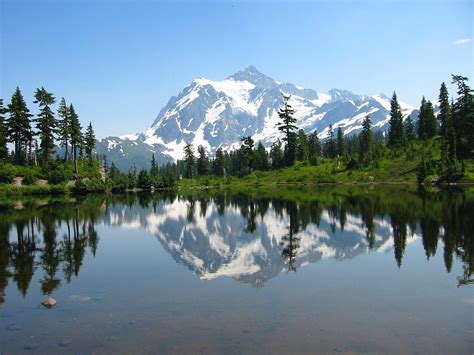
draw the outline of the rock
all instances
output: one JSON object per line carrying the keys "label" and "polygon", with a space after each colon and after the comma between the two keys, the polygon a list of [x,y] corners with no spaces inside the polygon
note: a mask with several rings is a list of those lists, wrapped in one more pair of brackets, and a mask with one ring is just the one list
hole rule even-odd
{"label": "rock", "polygon": [[56,305],[57,301],[54,299],[49,297],[47,298],[41,303],[44,307],[49,308],[51,308]]}

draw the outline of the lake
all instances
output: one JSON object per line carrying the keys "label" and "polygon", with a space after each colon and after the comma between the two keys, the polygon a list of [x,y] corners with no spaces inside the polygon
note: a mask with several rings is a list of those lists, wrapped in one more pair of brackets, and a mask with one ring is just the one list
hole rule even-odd
{"label": "lake", "polygon": [[[0,200],[0,353],[86,353],[236,353],[406,353],[471,354],[474,349],[474,298],[472,273],[474,269],[474,193],[463,190],[420,193],[399,188],[378,186],[363,188],[342,188],[255,190],[244,192],[201,191],[190,194],[166,194],[107,196],[96,195],[81,198],[31,197]],[[49,310],[40,304],[48,295],[57,300],[58,304]]]}

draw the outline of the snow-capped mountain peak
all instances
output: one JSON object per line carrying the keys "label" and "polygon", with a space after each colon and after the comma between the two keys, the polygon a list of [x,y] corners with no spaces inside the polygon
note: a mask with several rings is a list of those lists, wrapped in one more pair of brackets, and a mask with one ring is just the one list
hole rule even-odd
{"label": "snow-capped mountain peak", "polygon": [[[346,90],[332,89],[327,94],[289,83],[279,82],[264,74],[252,65],[245,69],[237,72],[220,81],[199,77],[195,79],[176,96],[171,97],[166,106],[162,108],[151,127],[144,132],[106,138],[99,143],[98,148],[99,153],[106,153],[115,164],[127,170],[132,162],[139,166],[148,166],[152,152],[160,162],[173,161],[182,158],[184,145],[189,141],[195,147],[201,145],[212,155],[219,146],[227,150],[239,148],[243,136],[250,136],[268,146],[281,135],[275,126],[279,120],[277,112],[282,103],[282,93],[291,95],[290,101],[295,111],[298,126],[303,128],[308,134],[316,129],[321,138],[326,138],[329,125],[343,130],[344,134],[354,134],[360,131],[363,119],[370,114],[375,129],[387,129],[391,99],[382,94],[372,96],[355,94]],[[414,111],[412,106],[400,102],[404,114],[409,115]]]}

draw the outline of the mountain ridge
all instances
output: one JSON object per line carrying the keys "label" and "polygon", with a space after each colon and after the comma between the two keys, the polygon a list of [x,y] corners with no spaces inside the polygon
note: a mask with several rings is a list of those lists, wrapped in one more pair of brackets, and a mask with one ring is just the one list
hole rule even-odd
{"label": "mountain ridge", "polygon": [[[141,132],[114,137],[107,137],[98,142],[97,151],[101,154],[106,154],[121,170],[127,170],[133,162],[139,167],[147,167],[153,153],[160,164],[182,158],[185,143],[190,142],[195,147],[202,145],[209,154],[213,155],[216,149],[220,147],[226,150],[238,149],[241,137],[251,135],[256,142],[260,141],[267,147],[281,136],[276,126],[279,120],[277,112],[282,103],[282,93],[291,95],[290,101],[295,111],[298,126],[308,133],[316,130],[321,139],[327,136],[329,124],[336,130],[340,126],[345,135],[355,134],[359,132],[364,118],[370,114],[374,130],[385,130],[388,126],[390,99],[383,94],[370,96],[355,94],[347,90],[331,89],[327,94],[290,83],[277,81],[262,73],[255,66],[250,66],[245,69],[237,72],[220,81],[211,80],[203,77],[196,78],[176,96],[172,96],[159,112],[149,129]],[[404,116],[411,115],[415,110],[411,105],[400,102]]]}

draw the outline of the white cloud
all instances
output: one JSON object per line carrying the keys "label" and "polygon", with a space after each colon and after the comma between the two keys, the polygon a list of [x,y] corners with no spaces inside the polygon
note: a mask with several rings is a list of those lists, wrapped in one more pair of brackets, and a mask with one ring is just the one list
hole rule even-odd
{"label": "white cloud", "polygon": [[459,39],[452,42],[453,45],[461,45],[466,44],[471,42],[473,40],[470,38],[465,38],[463,39]]}

